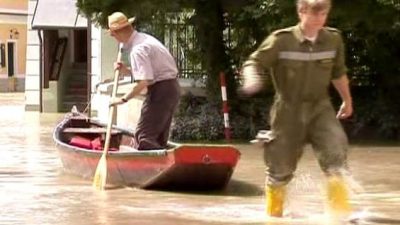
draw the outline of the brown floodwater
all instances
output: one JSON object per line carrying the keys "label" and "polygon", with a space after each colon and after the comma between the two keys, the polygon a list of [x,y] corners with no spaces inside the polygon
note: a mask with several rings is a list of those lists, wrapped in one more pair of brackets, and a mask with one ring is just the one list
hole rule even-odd
{"label": "brown floodwater", "polygon": [[[273,220],[267,219],[264,213],[263,193],[264,171],[262,150],[252,145],[242,144],[235,146],[241,151],[242,156],[230,182],[224,190],[199,193],[145,190],[127,187],[98,192],[93,189],[90,181],[64,173],[52,139],[53,127],[62,119],[63,114],[24,112],[24,97],[22,93],[4,94],[0,95],[0,110],[2,117],[0,124],[0,225],[41,224],[73,225],[80,224],[95,225],[99,224],[110,225],[139,224],[177,225],[260,224],[264,225],[271,224],[283,225],[288,224],[331,224],[323,215],[324,203],[323,187],[324,178],[311,151],[307,150],[301,161],[295,179],[290,183],[287,208],[295,214],[301,214],[308,219],[291,219]],[[370,220],[361,221],[360,224],[400,224],[400,146],[352,145],[349,157],[349,162],[353,175],[351,179],[353,190],[352,199],[354,210],[370,217]]]}

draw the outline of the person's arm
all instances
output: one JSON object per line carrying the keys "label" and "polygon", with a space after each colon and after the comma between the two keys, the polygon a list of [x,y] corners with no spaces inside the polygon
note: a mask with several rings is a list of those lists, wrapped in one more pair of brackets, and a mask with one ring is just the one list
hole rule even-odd
{"label": "person's arm", "polygon": [[113,100],[110,103],[110,107],[125,103],[131,99],[135,96],[139,95],[143,89],[144,90],[149,84],[150,83],[146,80],[139,80],[133,88],[122,97],[121,98],[117,98]]}
{"label": "person's arm", "polygon": [[250,96],[256,93],[262,89],[264,85],[264,70],[269,68],[276,62],[277,58],[278,51],[276,47],[276,39],[275,35],[271,35],[266,38],[256,51],[252,53],[242,66],[241,74],[242,76],[242,85],[239,90],[240,93],[244,95]]}
{"label": "person's arm", "polygon": [[342,100],[342,104],[337,114],[337,118],[340,119],[345,119],[351,116],[353,113],[352,99],[349,84],[349,80],[347,76],[348,75],[342,75],[342,76],[336,79],[332,80],[332,83],[335,88],[339,94]]}

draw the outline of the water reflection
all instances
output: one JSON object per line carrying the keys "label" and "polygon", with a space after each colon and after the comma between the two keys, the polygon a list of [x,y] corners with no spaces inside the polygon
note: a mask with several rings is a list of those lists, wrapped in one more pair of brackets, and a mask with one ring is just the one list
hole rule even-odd
{"label": "water reflection", "polygon": [[[89,181],[63,173],[60,161],[56,153],[51,133],[56,123],[62,118],[63,114],[24,113],[23,94],[0,94],[0,108],[2,116],[0,123],[0,146],[2,155],[0,159],[0,218],[0,224],[14,225],[25,224],[56,224],[60,225],[85,224],[91,225],[100,224],[114,225],[135,224],[181,225],[226,224],[329,224],[323,217],[323,177],[313,155],[308,150],[300,163],[297,175],[289,187],[289,198],[287,208],[296,213],[302,214],[308,219],[286,219],[268,222],[264,214],[263,194],[264,170],[261,151],[249,145],[237,145],[242,153],[242,157],[231,181],[225,190],[215,192],[201,193],[145,190],[125,187],[101,192],[94,191]],[[353,195],[353,202],[357,210],[374,216],[369,222],[365,221],[361,224],[399,224],[400,190],[400,181],[397,175],[400,171],[400,147],[379,147],[353,146],[350,156],[350,163],[354,177],[364,190]]]}

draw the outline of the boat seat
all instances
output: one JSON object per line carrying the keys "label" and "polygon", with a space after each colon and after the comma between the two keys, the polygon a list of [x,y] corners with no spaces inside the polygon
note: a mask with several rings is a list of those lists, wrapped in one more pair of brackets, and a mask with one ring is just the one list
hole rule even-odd
{"label": "boat seat", "polygon": [[[91,127],[87,128],[77,127],[68,127],[63,130],[64,133],[71,133],[80,134],[78,133],[85,134],[106,134],[107,130],[106,128],[102,127]],[[111,130],[111,135],[115,135],[123,133],[122,132],[118,130],[114,129]]]}
{"label": "boat seat", "polygon": [[119,151],[122,152],[138,152],[138,150],[130,146],[124,145],[120,145],[119,147]]}
{"label": "boat seat", "polygon": [[[103,146],[107,130],[107,128],[103,127],[67,127],[62,131],[65,142],[75,146],[82,147],[90,149],[99,149],[99,146]],[[112,129],[110,136],[110,150],[113,148],[118,149],[123,135],[122,131],[116,129]]]}

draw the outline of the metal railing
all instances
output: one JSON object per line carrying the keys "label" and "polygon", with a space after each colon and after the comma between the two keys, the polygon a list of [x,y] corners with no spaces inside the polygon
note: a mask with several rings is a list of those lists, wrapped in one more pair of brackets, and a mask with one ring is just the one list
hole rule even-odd
{"label": "metal railing", "polygon": [[190,18],[191,14],[186,13],[172,13],[165,17],[164,21],[158,21],[146,26],[140,28],[145,32],[147,31],[157,37],[169,50],[175,59],[179,70],[179,77],[182,78],[192,79],[196,81],[204,81],[207,74],[202,64],[200,55],[196,45],[195,29],[193,25],[184,22],[186,19]]}

